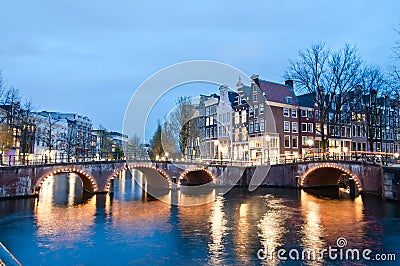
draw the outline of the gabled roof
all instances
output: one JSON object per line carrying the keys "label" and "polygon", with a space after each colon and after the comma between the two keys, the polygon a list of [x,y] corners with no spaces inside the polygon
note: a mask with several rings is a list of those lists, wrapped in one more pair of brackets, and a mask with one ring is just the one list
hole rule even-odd
{"label": "gabled roof", "polygon": [[315,104],[315,100],[314,93],[309,93],[305,94],[302,95],[298,96],[297,97],[297,101],[299,105],[300,106],[305,107],[314,108]]}
{"label": "gabled roof", "polygon": [[265,95],[265,97],[268,101],[286,104],[288,104],[286,101],[286,97],[292,97],[292,105],[297,105],[297,102],[296,97],[293,92],[289,87],[288,85],[276,83],[259,79],[256,80],[258,86]]}

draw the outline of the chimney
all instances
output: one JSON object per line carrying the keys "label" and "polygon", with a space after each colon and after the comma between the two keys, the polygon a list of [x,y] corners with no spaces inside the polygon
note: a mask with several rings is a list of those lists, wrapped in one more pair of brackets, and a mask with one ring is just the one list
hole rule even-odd
{"label": "chimney", "polygon": [[286,80],[285,83],[292,91],[294,87],[294,83],[293,80]]}
{"label": "chimney", "polygon": [[257,83],[258,79],[259,79],[259,75],[257,74],[253,74],[251,77],[251,79]]}

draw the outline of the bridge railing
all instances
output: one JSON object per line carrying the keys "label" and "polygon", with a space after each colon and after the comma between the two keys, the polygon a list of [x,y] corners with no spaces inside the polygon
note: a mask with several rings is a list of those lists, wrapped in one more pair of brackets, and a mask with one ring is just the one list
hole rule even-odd
{"label": "bridge railing", "polygon": [[[251,160],[233,160],[228,158],[220,159],[206,159],[177,161],[167,160],[162,161],[160,160],[151,162],[159,164],[164,163],[183,163],[220,166],[242,166],[240,167],[263,165],[276,164],[282,164],[304,162],[331,161],[353,161],[386,165],[399,161],[397,155],[389,153],[369,152],[349,152],[347,153],[310,153],[299,156],[291,155],[282,155],[276,158],[270,158],[264,162],[259,158]],[[13,155],[0,155],[0,166],[38,165],[85,162],[106,162],[126,160],[127,162],[132,161],[141,161],[150,162],[149,158],[135,158],[131,159],[123,157],[118,158],[114,157],[99,158],[98,156],[65,156],[65,154],[60,154],[57,156],[49,156],[45,154]]]}
{"label": "bridge railing", "polygon": [[45,165],[49,164],[72,163],[83,162],[106,161],[119,161],[125,158],[100,158],[89,156],[77,156],[79,157],[72,156],[70,157],[62,155],[56,156],[48,156],[40,154],[31,154],[27,155],[0,155],[0,166],[11,166],[34,165]]}

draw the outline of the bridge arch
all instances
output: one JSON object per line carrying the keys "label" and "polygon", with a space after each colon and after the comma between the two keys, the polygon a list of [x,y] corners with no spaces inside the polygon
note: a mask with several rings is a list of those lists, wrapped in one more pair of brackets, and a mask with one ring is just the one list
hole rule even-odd
{"label": "bridge arch", "polygon": [[299,182],[300,187],[311,187],[324,186],[337,185],[339,179],[342,174],[345,174],[353,178],[357,187],[359,193],[363,191],[360,179],[356,174],[340,165],[329,163],[322,163],[324,164],[319,164],[309,168],[301,176]]}
{"label": "bridge arch", "polygon": [[168,174],[166,172],[159,168],[152,165],[142,164],[138,164],[130,165],[126,164],[126,165],[115,171],[109,177],[107,181],[106,192],[109,192],[111,183],[110,180],[115,178],[124,171],[129,170],[138,170],[144,174],[145,176],[148,171],[146,170],[153,171],[155,172],[153,173],[157,173],[163,177],[168,183],[168,187],[171,187],[172,180]]}
{"label": "bridge arch", "polygon": [[75,173],[81,178],[82,182],[82,188],[86,191],[90,192],[91,193],[96,193],[98,190],[98,186],[96,181],[91,175],[84,171],[80,169],[68,167],[69,168],[61,168],[47,173],[39,178],[34,187],[34,194],[38,195],[42,186],[46,179],[54,175],[56,175],[62,173]]}
{"label": "bridge arch", "polygon": [[[186,179],[186,184],[189,185],[201,185],[206,184],[211,182],[215,183],[215,178],[211,171],[205,168],[197,167],[195,168],[187,169],[180,175],[178,180],[181,182]],[[195,178],[194,179],[193,174],[197,174]]]}

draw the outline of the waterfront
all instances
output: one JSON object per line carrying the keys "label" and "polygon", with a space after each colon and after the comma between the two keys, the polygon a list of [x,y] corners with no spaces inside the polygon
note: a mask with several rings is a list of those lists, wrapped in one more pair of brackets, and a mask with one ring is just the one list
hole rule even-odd
{"label": "waterfront", "polygon": [[[205,205],[187,207],[168,205],[145,194],[133,179],[123,175],[115,181],[115,191],[113,196],[103,194],[90,197],[82,195],[80,180],[75,174],[61,174],[46,180],[39,199],[0,200],[0,241],[25,265],[75,265],[132,264],[155,265],[159,264],[182,265],[210,265],[280,263],[276,256],[270,260],[261,260],[256,256],[259,249],[275,250],[282,248],[288,250],[292,248],[299,250],[309,248],[320,250],[329,246],[336,246],[337,239],[341,237],[347,239],[347,248],[371,249],[374,253],[397,253],[400,242],[400,205],[394,202],[386,202],[376,198],[357,198],[353,201],[339,198],[333,199],[327,195],[320,197],[294,189],[272,188],[260,188],[251,193],[245,188],[235,188],[226,195],[219,195],[218,191],[212,190],[207,197],[214,197],[215,201]],[[176,196],[190,200],[178,191],[171,191],[165,198]],[[345,264],[344,261],[325,261],[325,263]],[[141,179],[139,172],[133,171],[136,178]]]}

